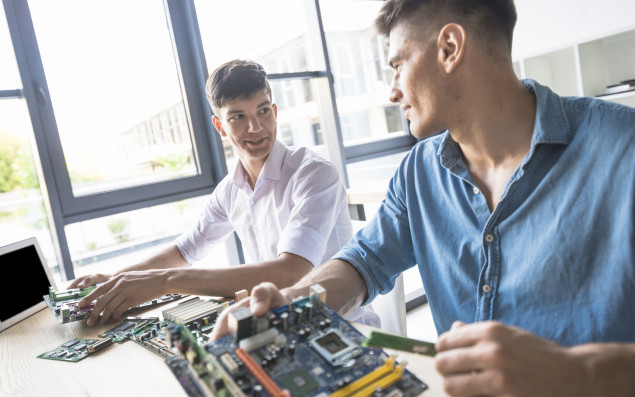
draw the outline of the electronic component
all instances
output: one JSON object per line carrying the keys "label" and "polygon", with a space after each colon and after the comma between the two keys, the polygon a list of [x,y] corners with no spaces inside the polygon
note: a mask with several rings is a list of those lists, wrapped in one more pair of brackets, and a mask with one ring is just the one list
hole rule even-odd
{"label": "electronic component", "polygon": [[130,339],[165,359],[175,355],[174,351],[170,349],[166,341],[165,327],[176,326],[175,320],[191,334],[195,343],[202,344],[208,340],[208,335],[212,330],[219,311],[228,306],[228,302],[212,300],[202,300],[197,297],[187,301],[185,305],[178,305],[178,310],[173,311],[169,310],[165,311],[171,319],[161,320],[157,317],[140,318],[128,317],[122,323],[99,335],[100,339],[74,339],[53,350],[42,354],[37,357],[68,361],[78,361],[91,354],[115,342],[120,343]]}
{"label": "electronic component", "polygon": [[112,344],[113,340],[112,338],[98,339],[85,339],[77,338],[66,342],[60,346],[56,348],[41,354],[36,357],[40,358],[65,361],[76,362],[81,360],[89,355],[94,353]]}
{"label": "electronic component", "polygon": [[175,306],[162,311],[163,319],[187,326],[193,331],[198,333],[197,337],[201,337],[202,335],[210,332],[220,312],[229,306],[229,302],[212,299],[204,300],[198,297],[193,297],[186,301],[182,302]]}
{"label": "electronic component", "polygon": [[[87,319],[94,308],[94,302],[84,307],[79,307],[78,303],[83,297],[91,293],[97,287],[93,286],[83,289],[71,289],[64,291],[56,291],[51,287],[49,287],[49,294],[43,296],[44,300],[53,314],[54,314],[60,323],[66,323]],[[148,307],[165,303],[170,302],[185,296],[181,294],[168,294],[144,303],[128,310],[144,309]]]}
{"label": "electronic component", "polygon": [[235,294],[235,302],[238,302],[248,297],[248,291],[245,289],[238,291]]}
{"label": "electronic component", "polygon": [[361,345],[366,346],[381,347],[421,354],[433,357],[436,353],[435,344],[433,343],[399,336],[375,331],[371,331],[370,335]]}
{"label": "electronic component", "polygon": [[119,325],[99,335],[100,338],[112,337],[115,342],[122,342],[125,340],[129,339],[136,333],[138,333],[147,326],[154,326],[159,323],[159,317],[142,318],[128,317]]}
{"label": "electronic component", "polygon": [[269,315],[258,319],[246,314],[244,308],[234,311],[232,315],[236,333],[206,344],[199,344],[186,327],[176,325],[166,328],[168,344],[174,347],[178,355],[167,359],[166,363],[190,396],[291,396],[323,396],[332,395],[336,397],[361,396],[415,396],[427,389],[426,385],[381,349],[363,346],[365,337],[344,319],[324,304],[324,290],[318,286],[309,297],[296,300],[291,304],[272,310]]}

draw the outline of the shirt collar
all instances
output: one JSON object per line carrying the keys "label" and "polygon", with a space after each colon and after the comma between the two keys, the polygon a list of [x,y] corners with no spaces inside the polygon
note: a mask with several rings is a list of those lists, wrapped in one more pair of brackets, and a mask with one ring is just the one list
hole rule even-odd
{"label": "shirt collar", "polygon": [[[524,86],[526,90],[536,96],[537,109],[530,152],[527,155],[526,160],[532,157],[534,151],[537,145],[542,144],[569,144],[572,138],[571,128],[568,122],[561,98],[547,87],[540,85],[536,81],[529,79],[524,79],[520,81]],[[441,164],[446,168],[451,170],[458,163],[461,158],[461,151],[459,146],[451,137],[448,131],[441,135],[441,142],[437,154],[440,158]]]}
{"label": "shirt collar", "polygon": [[[268,179],[279,180],[281,175],[282,165],[285,154],[285,145],[276,139],[272,149],[268,156],[255,184],[262,179]],[[236,186],[240,188],[244,188],[249,187],[245,170],[240,160],[234,170],[233,181]]]}

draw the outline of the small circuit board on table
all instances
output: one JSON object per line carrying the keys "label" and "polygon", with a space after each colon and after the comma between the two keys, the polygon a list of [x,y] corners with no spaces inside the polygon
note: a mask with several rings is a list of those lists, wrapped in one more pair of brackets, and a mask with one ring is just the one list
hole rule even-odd
{"label": "small circuit board on table", "polygon": [[121,343],[127,340],[131,340],[164,358],[172,357],[176,354],[169,348],[166,342],[165,329],[170,326],[178,326],[187,328],[199,344],[207,341],[220,312],[230,305],[229,301],[194,297],[162,312],[165,319],[161,320],[157,317],[138,318],[134,317],[127,317],[122,323],[99,335],[99,339],[73,339],[52,350],[39,355],[38,358],[52,359],[66,361],[75,362],[102,348],[110,345],[114,342]]}
{"label": "small circuit board on table", "polygon": [[113,344],[113,338],[97,339],[87,339],[77,338],[69,341],[56,348],[36,356],[39,358],[75,362],[79,361],[86,357]]}
{"label": "small circuit board on table", "polygon": [[299,299],[288,305],[278,308],[261,318],[254,318],[246,307],[231,312],[229,320],[236,333],[206,344],[201,344],[186,327],[176,325],[166,328],[168,345],[174,348],[178,355],[166,359],[166,363],[189,396],[268,396],[283,397],[287,396],[336,397],[361,396],[415,396],[427,389],[426,385],[381,349],[362,346],[366,338],[344,319],[324,304],[325,293],[321,286],[315,285],[310,297]]}
{"label": "small circuit board on table", "polygon": [[[67,323],[82,320],[88,318],[94,307],[94,302],[84,307],[79,307],[78,303],[83,297],[91,293],[97,287],[93,286],[83,289],[71,289],[63,291],[56,291],[51,287],[49,287],[49,294],[43,296],[44,300],[51,311],[60,323]],[[168,294],[141,304],[129,310],[143,309],[152,306],[170,302],[185,296],[181,294]]]}

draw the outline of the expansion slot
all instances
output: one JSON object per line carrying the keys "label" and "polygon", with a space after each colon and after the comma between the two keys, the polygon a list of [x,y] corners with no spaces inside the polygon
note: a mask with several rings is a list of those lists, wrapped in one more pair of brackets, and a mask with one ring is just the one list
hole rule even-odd
{"label": "expansion slot", "polygon": [[334,393],[329,396],[331,397],[346,397],[358,392],[366,387],[391,373],[395,370],[395,360],[390,356],[386,361],[383,366],[350,384],[338,390]]}
{"label": "expansion slot", "polygon": [[54,291],[53,287],[49,287],[49,294],[53,301],[59,301],[73,299],[77,299],[85,296],[89,294],[97,287],[92,286],[84,289],[78,289],[80,288],[65,290],[67,291]]}
{"label": "expansion slot", "polygon": [[236,350],[236,354],[243,362],[250,372],[261,384],[272,397],[291,397],[289,393],[280,389],[276,383],[271,378],[253,359],[244,349],[238,348]]}

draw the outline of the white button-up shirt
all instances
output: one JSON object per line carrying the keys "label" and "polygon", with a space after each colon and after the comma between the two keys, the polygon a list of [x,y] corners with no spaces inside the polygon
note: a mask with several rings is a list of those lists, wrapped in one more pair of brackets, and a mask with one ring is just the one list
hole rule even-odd
{"label": "white button-up shirt", "polygon": [[[240,161],[232,176],[226,176],[212,193],[202,214],[196,224],[177,239],[176,244],[184,258],[190,263],[202,260],[214,244],[223,241],[235,231],[240,238],[246,261],[250,263],[272,260],[285,252],[301,256],[317,266],[331,259],[352,237],[353,231],[346,199],[346,192],[337,170],[332,164],[307,148],[289,148],[276,140],[252,191]],[[380,325],[379,318],[369,304],[348,315],[346,319],[377,327]]]}
{"label": "white button-up shirt", "polygon": [[345,188],[335,167],[323,158],[306,148],[289,148],[276,140],[252,191],[240,161],[232,176],[226,176],[212,193],[201,216],[195,225],[177,239],[177,246],[184,258],[191,263],[203,260],[213,244],[224,240],[235,231],[240,239],[247,263],[261,262],[274,259],[285,252],[301,256],[316,266],[330,259],[352,236],[353,231],[347,206]]}

